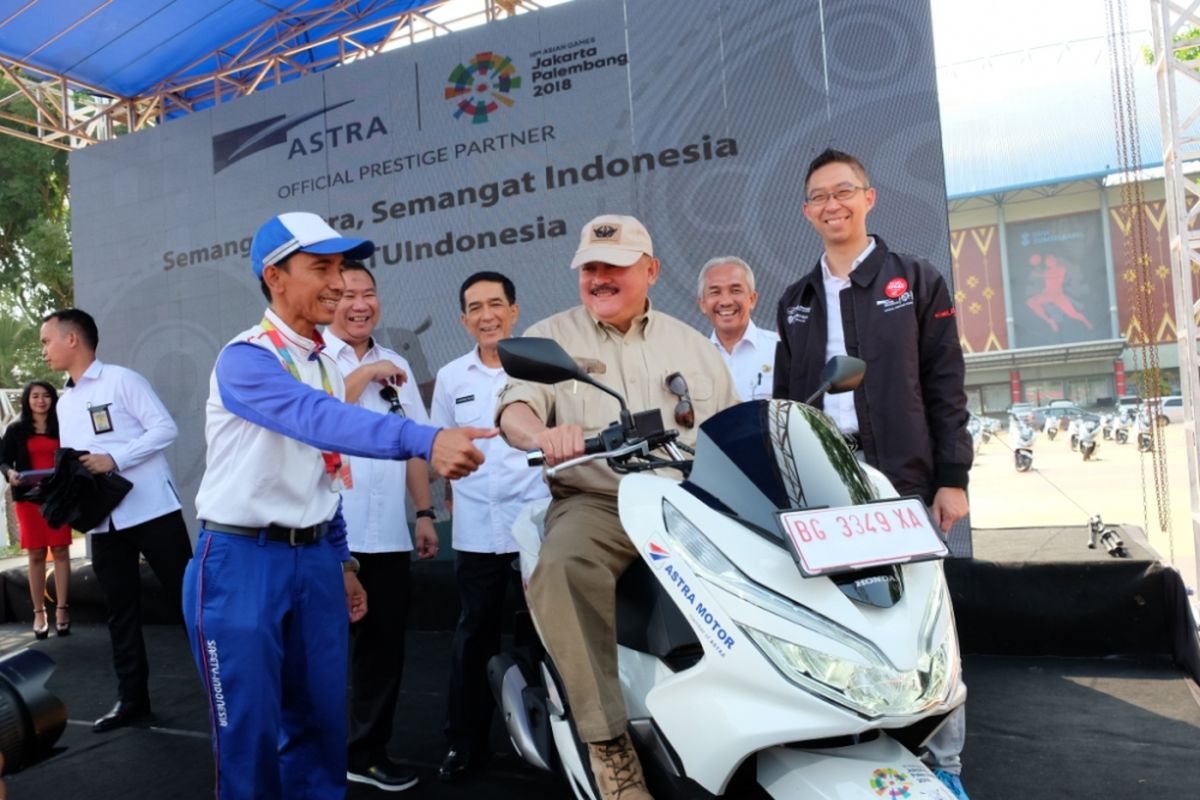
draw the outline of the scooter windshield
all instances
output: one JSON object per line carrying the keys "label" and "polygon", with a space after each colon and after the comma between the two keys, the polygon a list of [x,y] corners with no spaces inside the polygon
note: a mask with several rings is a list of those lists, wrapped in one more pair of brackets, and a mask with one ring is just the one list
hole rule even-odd
{"label": "scooter windshield", "polygon": [[718,510],[726,511],[782,540],[776,517],[776,511],[857,505],[875,499],[875,491],[855,456],[829,417],[819,410],[798,402],[779,400],[758,400],[735,405],[709,418],[699,429],[692,471],[684,487]]}

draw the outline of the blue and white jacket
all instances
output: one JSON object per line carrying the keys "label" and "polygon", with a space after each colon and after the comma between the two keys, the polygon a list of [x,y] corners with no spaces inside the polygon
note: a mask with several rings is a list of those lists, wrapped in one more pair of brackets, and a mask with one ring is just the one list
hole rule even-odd
{"label": "blue and white jacket", "polygon": [[[195,503],[200,519],[228,525],[304,527],[330,521],[329,539],[346,560],[349,556],[338,494],[325,467],[322,451],[374,458],[405,459],[416,457],[430,459],[434,439],[439,429],[393,415],[381,415],[343,402],[344,384],[338,367],[323,350],[322,343],[297,334],[268,309],[266,317],[278,331],[303,380],[295,379],[260,324],[236,336],[219,354],[210,381],[210,393],[206,406],[206,468]],[[334,393],[333,397],[323,389],[321,364]]]}

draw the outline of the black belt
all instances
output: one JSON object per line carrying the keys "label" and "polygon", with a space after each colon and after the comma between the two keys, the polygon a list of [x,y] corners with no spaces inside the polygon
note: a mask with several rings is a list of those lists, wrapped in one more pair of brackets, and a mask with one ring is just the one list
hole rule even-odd
{"label": "black belt", "polygon": [[312,544],[320,540],[328,531],[328,522],[301,528],[288,528],[273,524],[259,528],[223,524],[201,520],[201,527],[208,531],[256,538],[263,534],[267,540],[287,543],[293,547]]}
{"label": "black belt", "polygon": [[862,449],[862,441],[860,435],[857,433],[842,433],[843,437],[847,444],[853,452],[860,452]]}

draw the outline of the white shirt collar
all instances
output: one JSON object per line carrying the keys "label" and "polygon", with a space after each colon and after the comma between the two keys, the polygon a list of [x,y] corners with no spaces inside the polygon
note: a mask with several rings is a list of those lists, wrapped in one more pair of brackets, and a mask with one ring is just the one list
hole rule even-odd
{"label": "white shirt collar", "polygon": [[[750,319],[742,336],[735,344],[733,348],[735,350],[744,342],[748,341],[756,347],[759,340],[759,330],[751,318]],[[722,349],[725,349],[717,336],[715,329],[710,333],[710,341]]]}
{"label": "white shirt collar", "polygon": [[[868,244],[852,263],[850,271],[853,272],[873,251],[876,247],[876,242],[874,236],[868,236]],[[850,276],[843,278],[832,275],[828,266],[826,253],[822,253],[820,261],[822,269],[823,277],[827,282],[831,280],[848,281]]]}
{"label": "white shirt collar", "polygon": [[365,362],[367,358],[377,347],[377,343],[372,336],[368,348],[362,359],[359,359],[351,344],[341,339],[328,328],[323,331],[323,336],[326,346],[326,351],[330,356],[336,360],[340,358],[342,352],[346,351],[353,356],[356,361]]}
{"label": "white shirt collar", "polygon": [[467,366],[470,370],[472,368],[481,370],[490,375],[495,374],[497,370],[502,370],[503,366],[497,367],[492,367],[483,362],[479,351],[480,349],[478,344],[469,350],[470,362]]}

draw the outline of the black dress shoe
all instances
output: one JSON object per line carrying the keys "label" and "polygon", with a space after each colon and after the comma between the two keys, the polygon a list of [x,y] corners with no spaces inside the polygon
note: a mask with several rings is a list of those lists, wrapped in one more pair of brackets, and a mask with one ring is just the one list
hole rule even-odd
{"label": "black dress shoe", "polygon": [[93,722],[93,732],[98,733],[106,732],[127,725],[136,720],[151,715],[151,709],[148,701],[135,702],[119,700],[108,713]]}
{"label": "black dress shoe", "polygon": [[347,773],[347,779],[352,782],[367,784],[384,791],[397,792],[409,789],[416,785],[420,781],[415,773],[389,761],[381,761],[364,769],[350,768]]}
{"label": "black dress shoe", "polygon": [[459,747],[451,747],[444,758],[438,770],[438,778],[444,782],[453,782],[462,777],[467,771],[471,764],[471,757],[469,752]]}

